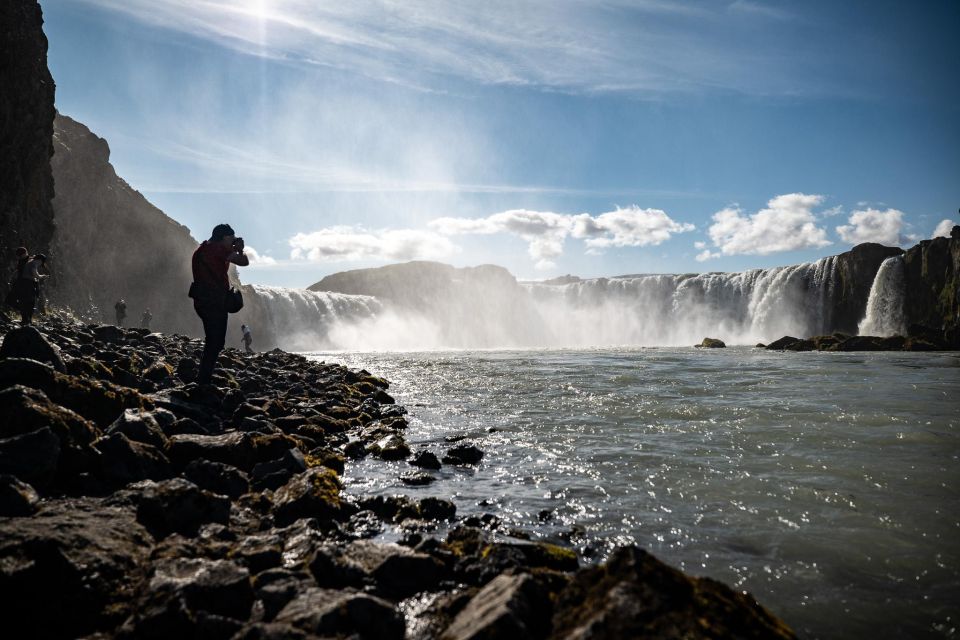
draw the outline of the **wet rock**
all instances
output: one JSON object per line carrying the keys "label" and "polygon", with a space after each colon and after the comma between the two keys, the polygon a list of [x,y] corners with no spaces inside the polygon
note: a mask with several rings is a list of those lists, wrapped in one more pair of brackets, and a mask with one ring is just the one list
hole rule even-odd
{"label": "wet rock", "polygon": [[228,556],[247,567],[251,573],[256,574],[266,570],[280,567],[282,560],[282,542],[278,534],[267,533],[257,535],[247,536],[232,547]]}
{"label": "wet rock", "polygon": [[405,627],[403,617],[395,607],[385,600],[356,592],[311,588],[300,594],[277,615],[276,621],[291,624],[312,634],[344,636],[354,634],[364,640],[399,640],[404,637]]}
{"label": "wet rock", "polygon": [[284,526],[292,523],[300,518],[314,517],[322,520],[334,518],[341,513],[340,480],[333,471],[324,467],[313,467],[302,473],[295,476],[285,485],[275,492],[273,514],[278,524]]}
{"label": "wet rock", "polygon": [[152,541],[146,531],[135,520],[131,510],[106,506],[95,499],[56,501],[43,506],[37,514],[28,518],[0,519],[0,591],[3,595],[2,609],[17,614],[4,616],[3,633],[8,638],[75,638],[118,625],[130,610],[133,593],[143,574],[143,569]]}
{"label": "wet rock", "polygon": [[721,340],[713,338],[705,337],[700,344],[694,346],[700,348],[724,348],[726,347],[725,343]]}
{"label": "wet rock", "polygon": [[46,340],[44,336],[34,326],[23,326],[10,331],[4,336],[3,341],[0,345],[0,358],[25,358],[48,364],[60,373],[66,373],[66,367],[60,353],[60,349]]}
{"label": "wet rock", "polygon": [[121,433],[131,440],[150,445],[162,451],[166,446],[168,439],[154,417],[150,414],[139,410],[127,409],[106,430],[106,434]]}
{"label": "wet rock", "polygon": [[333,470],[339,474],[345,473],[345,460],[344,456],[334,450],[322,447],[318,447],[311,450],[304,458],[308,466],[324,466]]}
{"label": "wet rock", "polygon": [[446,640],[472,640],[506,638],[545,638],[549,630],[551,612],[549,599],[546,593],[529,574],[503,574],[490,581],[471,599],[441,636]]}
{"label": "wet rock", "polygon": [[37,510],[40,499],[37,493],[31,485],[21,481],[12,475],[0,475],[0,517],[22,517],[31,515]]}
{"label": "wet rock", "polygon": [[230,501],[225,497],[205,491],[185,479],[176,478],[162,482],[146,481],[130,486],[137,495],[134,499],[137,504],[137,520],[150,530],[155,536],[162,538],[174,532],[191,537],[196,535],[201,525],[213,522],[224,524],[228,523],[230,511]]}
{"label": "wet rock", "polygon": [[0,474],[8,474],[39,487],[49,487],[55,479],[61,451],[60,441],[50,428],[45,427],[28,433],[0,439]]}
{"label": "wet rock", "polygon": [[427,497],[419,501],[418,507],[421,517],[428,520],[450,520],[454,518],[456,513],[456,507],[452,501],[434,497]]}
{"label": "wet rock", "polygon": [[785,336],[770,343],[766,347],[767,350],[786,350],[789,346],[802,341],[801,339],[790,336]]}
{"label": "wet rock", "polygon": [[197,459],[201,459],[230,465],[247,472],[252,469],[256,461],[254,452],[253,439],[249,434],[238,432],[228,432],[218,435],[183,434],[172,436],[167,445],[166,454],[175,465],[184,466]]}
{"label": "wet rock", "polygon": [[249,491],[249,480],[247,474],[232,466],[225,464],[197,458],[186,466],[183,473],[184,477],[203,489],[235,499]]}
{"label": "wet rock", "polygon": [[390,434],[380,439],[368,447],[368,452],[384,460],[398,460],[406,458],[410,454],[410,450],[403,438],[396,434]]}
{"label": "wet rock", "polygon": [[461,444],[448,449],[443,459],[443,464],[466,465],[471,465],[478,464],[481,460],[484,454],[480,449],[473,445]]}
{"label": "wet rock", "polygon": [[[336,559],[335,564],[363,573],[379,591],[393,598],[404,598],[421,591],[435,589],[445,574],[445,569],[439,561],[429,555],[415,552],[404,546],[388,543],[376,543],[365,540],[357,540],[350,543]],[[316,560],[310,567],[319,583],[325,576]]]}
{"label": "wet rock", "polygon": [[168,459],[155,446],[131,440],[121,432],[115,432],[97,441],[95,448],[101,455],[95,474],[108,486],[119,487],[142,480],[164,480],[173,476],[172,469]]}
{"label": "wet rock", "polygon": [[379,517],[388,522],[398,522],[410,518],[419,518],[421,514],[418,504],[406,496],[399,495],[389,496],[380,495],[360,498],[359,507],[373,512]]}
{"label": "wet rock", "polygon": [[342,529],[346,534],[356,538],[370,538],[380,533],[383,529],[383,524],[373,511],[367,510],[361,510],[354,514],[342,525]]}
{"label": "wet rock", "polygon": [[410,465],[433,470],[437,470],[441,469],[441,464],[436,455],[428,451],[421,451],[416,454],[409,462]]}
{"label": "wet rock", "polygon": [[795,637],[790,629],[747,594],[734,591],[718,582],[705,578],[690,577],[664,564],[649,554],[635,547],[624,547],[615,552],[607,564],[581,570],[556,599],[552,638],[762,638],[779,639]]}
{"label": "wet rock", "polygon": [[367,446],[360,440],[352,440],[345,444],[343,450],[345,457],[352,459],[360,459],[367,455]]}
{"label": "wet rock", "polygon": [[429,474],[421,472],[405,472],[398,477],[404,484],[412,486],[425,486],[435,481],[435,477]]}
{"label": "wet rock", "polygon": [[279,612],[294,598],[300,593],[308,588],[316,586],[310,574],[300,571],[296,571],[284,568],[272,568],[259,573],[254,577],[253,584],[256,598],[263,603],[265,620],[273,620]]}

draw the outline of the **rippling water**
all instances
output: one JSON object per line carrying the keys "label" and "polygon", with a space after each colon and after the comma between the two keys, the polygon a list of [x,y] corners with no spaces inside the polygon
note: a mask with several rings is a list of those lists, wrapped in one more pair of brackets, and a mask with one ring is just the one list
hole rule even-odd
{"label": "rippling water", "polygon": [[960,606],[960,356],[949,354],[879,353],[775,353],[745,348],[709,350],[651,348],[634,350],[384,353],[318,353],[317,358],[366,369],[393,382],[390,391],[410,412],[409,445],[443,454],[448,436],[465,435],[488,454],[475,471],[445,467],[429,487],[405,487],[396,477],[411,468],[405,463],[363,462],[349,467],[345,480],[349,492],[443,496],[455,500],[459,513],[494,513],[509,525],[530,530],[546,540],[569,540],[590,561],[603,559],[615,545],[635,543],[689,573],[714,577],[751,593],[806,637],[955,637]]}

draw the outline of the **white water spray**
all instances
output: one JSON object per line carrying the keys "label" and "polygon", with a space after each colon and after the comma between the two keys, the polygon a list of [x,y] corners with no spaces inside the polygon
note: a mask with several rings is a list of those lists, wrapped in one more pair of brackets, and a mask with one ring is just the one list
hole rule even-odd
{"label": "white water spray", "polygon": [[886,259],[881,265],[874,279],[868,299],[865,318],[860,322],[858,334],[886,337],[906,334],[906,324],[904,302],[905,275],[902,256],[895,256]]}

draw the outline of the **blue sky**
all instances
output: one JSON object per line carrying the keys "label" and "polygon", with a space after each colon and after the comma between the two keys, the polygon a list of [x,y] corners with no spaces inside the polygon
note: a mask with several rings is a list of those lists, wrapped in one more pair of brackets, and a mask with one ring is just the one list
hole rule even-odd
{"label": "blue sky", "polygon": [[960,195],[960,3],[950,0],[919,2],[672,2],[653,0],[467,2],[260,0],[41,0],[59,109],[109,140],[117,173],[200,239],[221,220],[232,223],[259,257],[243,274],[245,282],[303,287],[335,271],[413,259],[434,259],[461,266],[495,262],[522,278],[661,272],[728,271],[809,261],[865,241],[907,245],[956,224]]}

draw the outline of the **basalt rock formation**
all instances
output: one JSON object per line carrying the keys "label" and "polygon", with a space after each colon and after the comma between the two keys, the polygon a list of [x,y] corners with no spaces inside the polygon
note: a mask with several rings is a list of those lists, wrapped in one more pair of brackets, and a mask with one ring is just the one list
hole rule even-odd
{"label": "basalt rock formation", "polygon": [[197,244],[187,228],[170,218],[117,175],[109,160],[110,150],[107,142],[93,133],[84,125],[59,113],[54,122],[53,140],[55,151],[51,162],[56,182],[56,196],[53,202],[57,223],[51,254],[58,276],[56,286],[50,294],[53,301],[68,306],[91,321],[113,321],[115,302],[122,297],[127,302],[128,324],[138,326],[143,309],[150,309],[153,316],[151,327],[158,330],[194,334],[200,332],[200,324],[186,295],[191,280],[190,259]]}
{"label": "basalt rock formation", "polygon": [[837,268],[834,286],[838,290],[834,291],[831,330],[851,334],[856,334],[860,322],[864,316],[869,295],[875,276],[881,264],[886,258],[904,253],[902,249],[895,247],[889,247],[875,243],[864,243],[854,247],[850,250],[836,256]]}
{"label": "basalt rock formation", "polygon": [[949,341],[960,343],[960,226],[953,226],[950,239],[942,237],[922,241],[904,253],[905,294],[905,308],[908,323],[945,331]]}
{"label": "basalt rock formation", "polygon": [[15,248],[23,245],[33,252],[47,251],[54,227],[51,200],[54,194],[51,164],[55,85],[47,67],[47,40],[42,30],[43,19],[40,5],[35,0],[6,0],[0,4],[0,264],[4,270],[12,262]]}

